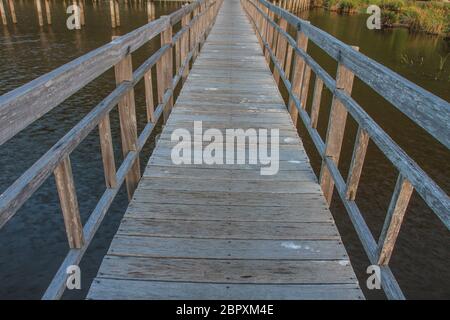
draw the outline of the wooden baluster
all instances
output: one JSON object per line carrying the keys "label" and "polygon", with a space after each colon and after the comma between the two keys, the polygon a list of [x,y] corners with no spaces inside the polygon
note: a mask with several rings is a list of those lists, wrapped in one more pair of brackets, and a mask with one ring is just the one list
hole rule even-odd
{"label": "wooden baluster", "polygon": [[[9,0],[8,3],[9,1],[9,5],[11,16],[12,21],[15,25],[17,23],[17,19],[15,10],[14,1],[15,0]],[[0,5],[2,5],[1,3]]]}
{"label": "wooden baluster", "polygon": [[308,95],[309,89],[310,80],[311,74],[311,68],[307,65],[305,64],[303,75],[301,91],[301,105],[303,109],[306,109]]}
{"label": "wooden baluster", "polygon": [[[198,46],[197,42],[198,36],[197,32],[198,28],[198,20],[196,20],[193,25],[191,29],[191,50],[195,50],[193,52],[193,61],[195,61],[197,57],[198,53],[197,50]],[[193,10],[193,19],[195,19],[198,14],[198,8],[197,8]]]}
{"label": "wooden baluster", "polygon": [[[183,34],[181,41],[181,50],[180,55],[181,63],[185,63],[187,61],[185,61],[189,52],[189,34],[190,34],[189,30]],[[189,63],[186,63],[183,73],[182,78],[182,82],[183,84],[186,80],[189,73]],[[190,14],[186,14],[182,19],[182,28],[188,26],[190,21]]]}
{"label": "wooden baluster", "polygon": [[181,48],[180,50],[181,42],[181,37],[176,41],[175,46],[175,74],[178,74],[181,64]]}
{"label": "wooden baluster", "polygon": [[[172,50],[170,47],[165,54],[158,60],[156,65],[157,73],[157,79],[158,101],[159,103],[163,103],[164,95],[167,89],[171,89],[172,83],[173,70],[172,61]],[[172,43],[172,27],[170,24],[167,29],[161,33],[161,46]],[[164,122],[165,124],[171,111],[173,104],[173,95],[167,103],[163,110]]]}
{"label": "wooden baluster", "polygon": [[286,45],[288,46],[287,53],[285,69],[285,74],[287,79],[290,80],[291,68],[293,51],[293,47],[289,44]]}
{"label": "wooden baluster", "polygon": [[[137,127],[135,105],[134,89],[132,88],[123,96],[119,102],[119,107],[118,105],[121,131],[122,149],[124,159],[128,154],[130,152],[137,152]],[[133,80],[132,62],[131,54],[127,54],[115,67],[115,72],[116,82],[118,85],[125,81],[129,81]],[[131,200],[134,192],[140,179],[140,169],[139,158],[138,156],[126,177],[126,182],[129,201]]]}
{"label": "wooden baluster", "polygon": [[[286,55],[287,40],[286,39],[281,32],[277,32],[278,34],[277,44],[276,51],[275,55],[279,64],[282,70],[284,66]],[[274,68],[274,72],[273,74],[275,81],[278,86],[280,79],[280,74],[277,68]],[[280,23],[280,28],[284,31],[288,30],[287,29],[287,22],[286,20],[281,18]]]}
{"label": "wooden baluster", "polygon": [[358,130],[354,148],[353,153],[352,159],[347,180],[347,190],[346,195],[348,200],[355,201],[356,193],[358,188],[363,166],[368,145],[369,141],[369,136],[367,132],[359,126]]}
{"label": "wooden baluster", "polygon": [[312,106],[311,113],[311,124],[312,128],[316,129],[317,127],[318,120],[320,108],[322,94],[323,88],[323,81],[316,75],[314,90]]}
{"label": "wooden baluster", "polygon": [[[291,94],[297,97],[301,100],[302,84],[304,77],[305,67],[306,63],[305,63],[304,59],[297,54],[295,54],[293,70],[292,83],[291,90]],[[297,47],[306,52],[308,44],[308,38],[301,30],[297,30],[297,38],[296,43]],[[294,125],[297,126],[298,116],[298,111],[294,101],[291,96],[289,99],[288,108],[292,118]]]}
{"label": "wooden baluster", "polygon": [[99,122],[99,133],[101,150],[102,156],[102,160],[104,168],[105,181],[107,188],[113,188],[117,187],[116,164],[115,166],[114,152],[113,147],[111,130],[109,114],[108,114]]}
{"label": "wooden baluster", "polygon": [[[261,15],[263,18],[263,29],[262,33],[264,42],[268,43],[269,25],[269,23],[266,18],[262,13]],[[268,57],[266,56],[267,50],[263,44],[263,47],[262,47],[266,60],[267,63],[268,61]],[[269,11],[268,11],[269,9],[265,7],[263,8],[263,12],[267,15]]]}
{"label": "wooden baluster", "polygon": [[[343,140],[347,114],[348,113],[344,105],[335,97],[333,97],[326,139],[325,152],[324,157],[330,157],[337,167],[339,161],[341,148]],[[337,90],[343,90],[350,96],[353,86],[354,74],[343,65],[344,64],[339,63],[337,74],[336,85]],[[334,187],[334,182],[328,169],[325,159],[323,159],[320,177],[320,184],[324,193],[324,195],[330,205]],[[358,50],[357,46],[352,48]]]}
{"label": "wooden baluster", "polygon": [[393,196],[392,197],[382,231],[380,237],[378,245],[379,251],[379,257],[378,264],[383,266],[388,265],[402,224],[412,193],[414,189],[409,181],[400,174],[397,180]]}
{"label": "wooden baluster", "polygon": [[[268,37],[267,42],[270,49],[274,48],[273,47],[272,44],[274,36],[274,29],[273,25],[269,22],[268,23]],[[269,64],[271,59],[270,56],[269,50],[265,49],[265,55],[267,63]],[[270,11],[272,12],[269,12],[269,18],[272,22],[274,19],[274,12]]]}
{"label": "wooden baluster", "polygon": [[147,121],[149,122],[156,123],[156,120],[154,114],[154,106],[153,89],[151,71],[150,69],[145,75],[144,77],[145,87],[146,103],[147,115]]}
{"label": "wooden baluster", "polygon": [[64,220],[65,227],[70,248],[75,249],[79,249],[84,245],[83,228],[81,221],[76,192],[73,178],[70,158],[67,156],[56,168],[54,171],[55,180],[59,197]]}

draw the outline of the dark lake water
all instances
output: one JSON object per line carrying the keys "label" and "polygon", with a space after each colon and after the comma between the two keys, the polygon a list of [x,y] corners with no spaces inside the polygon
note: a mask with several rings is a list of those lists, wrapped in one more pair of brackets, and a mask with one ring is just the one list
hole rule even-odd
{"label": "dark lake water", "polygon": [[[94,7],[90,1],[86,1],[86,25],[81,31],[70,31],[65,27],[66,15],[64,1],[51,1],[53,24],[39,28],[33,1],[29,0],[15,0],[18,25],[0,26],[0,95],[5,93],[61,65],[110,41],[112,36],[124,34],[147,23],[146,1],[130,1],[130,6],[121,5],[122,28],[111,30],[109,14],[109,2],[102,2]],[[49,179],[0,232],[0,299],[37,299],[41,297],[68,250],[62,217],[53,178]],[[450,100],[450,58],[441,73],[438,72],[439,59],[450,52],[448,43],[437,37],[410,34],[405,30],[375,32],[365,29],[365,15],[341,16],[314,9],[307,17],[312,23],[324,29],[345,42],[360,46],[360,51],[448,101]],[[446,268],[450,260],[450,234],[418,196],[414,194],[391,262],[393,271],[408,298],[450,298],[450,277]],[[114,74],[111,70],[0,147],[0,193],[13,182],[114,88]],[[355,82],[353,95],[369,113],[447,193],[450,188],[450,159],[448,150],[434,141],[430,136],[360,82]],[[395,170],[374,146],[370,145],[357,201],[376,238],[379,234],[396,178]],[[105,189],[98,134],[95,129],[71,155],[74,174],[83,222],[85,221]],[[84,297],[116,230],[127,205],[126,193],[123,188],[114,202],[81,264],[83,284],[83,291],[65,293],[67,299]],[[365,283],[365,272],[368,262],[346,213],[338,201],[333,201],[332,211],[362,285]],[[349,165],[356,128],[355,122],[349,121],[346,131],[341,169],[345,177]],[[145,100],[142,85],[135,88],[139,131],[146,122]],[[334,76],[336,64],[316,47],[310,45],[310,53]],[[137,66],[158,47],[156,40],[133,54],[133,66]],[[156,18],[180,8],[182,2],[155,2]],[[111,114],[117,164],[121,163],[117,110]],[[331,100],[328,94],[323,101],[319,130],[324,137]],[[304,131],[300,129],[315,170],[319,169],[319,159]],[[146,163],[154,143],[153,136],[142,153],[142,163]],[[382,294],[365,291],[368,298],[382,298]]]}

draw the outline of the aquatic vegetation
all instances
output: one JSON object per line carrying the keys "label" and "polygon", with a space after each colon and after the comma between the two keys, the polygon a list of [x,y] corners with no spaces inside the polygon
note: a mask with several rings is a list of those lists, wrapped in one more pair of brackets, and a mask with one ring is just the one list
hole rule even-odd
{"label": "aquatic vegetation", "polygon": [[407,27],[412,31],[418,31],[450,37],[450,3],[432,1],[422,2],[403,0],[323,0],[321,6],[331,11],[336,11],[344,13],[352,13],[357,12],[364,13],[369,5],[378,5],[382,11],[382,25],[386,27]]}

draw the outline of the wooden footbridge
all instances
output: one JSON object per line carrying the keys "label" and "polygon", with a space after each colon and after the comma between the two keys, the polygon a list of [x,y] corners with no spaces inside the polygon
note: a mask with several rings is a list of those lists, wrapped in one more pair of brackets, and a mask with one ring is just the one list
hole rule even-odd
{"label": "wooden footbridge", "polygon": [[[88,294],[88,299],[364,299],[363,295],[328,207],[335,186],[372,264],[380,267],[381,284],[388,299],[404,299],[403,294],[388,264],[411,195],[414,189],[449,229],[450,225],[450,202],[448,196],[364,111],[351,97],[352,82],[355,76],[369,85],[444,145],[450,147],[450,105],[422,89],[306,22],[264,0],[203,0],[191,3],[169,16],[162,17],[0,98],[0,145],[110,68],[114,67],[118,87],[0,196],[0,226],[4,225],[51,174],[55,176],[70,247],[68,254],[44,295],[44,299],[61,298],[66,285],[67,267],[79,263],[122,184],[126,183],[130,204]],[[203,130],[212,129],[221,132],[227,129],[262,130],[279,129],[279,171],[273,175],[261,175],[262,163],[174,163],[171,153],[179,141],[172,141],[172,134],[181,129],[193,136],[193,143],[203,145],[202,133],[196,132],[194,122],[201,122]],[[400,172],[380,239],[375,240],[354,201],[369,139],[373,141]],[[81,223],[69,156],[79,143],[98,125],[107,188],[85,225]],[[345,182],[337,167],[347,115],[351,115],[359,125],[349,176]],[[298,118],[305,125],[323,160],[320,178],[315,177],[296,129]],[[312,41],[338,62],[337,78],[333,78],[306,53],[308,41]],[[119,108],[123,162],[116,171],[109,117],[109,113],[117,104]],[[322,140],[316,129],[324,86],[334,93],[326,141]],[[141,133],[137,132],[134,94],[133,87],[144,80],[148,123]],[[165,125],[142,176],[138,156],[160,117]],[[133,72],[131,54],[157,35],[161,40],[161,48]],[[311,112],[307,112],[305,107],[312,74],[316,74]],[[245,155],[250,148],[243,138],[235,147]],[[278,89],[283,84],[289,93],[287,107]],[[296,29],[295,39],[286,31],[289,24]],[[178,97],[173,96],[176,87],[183,87]],[[172,27],[180,29],[172,35]]]}

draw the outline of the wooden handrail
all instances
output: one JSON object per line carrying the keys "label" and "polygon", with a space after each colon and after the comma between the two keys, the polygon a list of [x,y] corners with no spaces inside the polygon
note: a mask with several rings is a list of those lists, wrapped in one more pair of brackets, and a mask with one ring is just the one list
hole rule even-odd
{"label": "wooden handrail", "polygon": [[[4,226],[52,173],[55,177],[65,220],[70,250],[42,299],[53,299],[60,298],[64,291],[67,277],[66,268],[71,265],[78,264],[87,249],[107,211],[121,186],[126,179],[128,192],[131,198],[140,175],[138,164],[139,154],[153,130],[164,110],[170,110],[174,97],[174,89],[182,78],[186,76],[195,51],[201,47],[214,22],[222,0],[198,0],[167,16],[162,17],[130,33],[115,39],[110,43],[79,58],[25,85],[0,97],[0,145],[109,69],[115,66],[117,87],[93,109],[74,127],[24,173],[4,192],[0,196],[0,228]],[[97,126],[99,127],[102,157],[105,173],[106,190],[84,226],[80,223],[78,205],[69,157],[72,152]],[[156,82],[161,94],[157,107],[153,110],[153,97],[147,97],[147,124],[138,136],[136,132],[136,120],[133,89],[143,78],[151,92],[152,84],[148,77],[153,67],[163,59],[169,62],[173,59],[172,48],[180,45],[183,40],[184,48],[192,46],[192,50],[175,52],[179,61],[174,75],[169,63],[164,64],[164,78]],[[158,50],[132,73],[131,54],[140,47],[158,35],[171,32],[172,26],[182,20],[188,21],[175,36],[163,37],[164,41]],[[116,172],[109,120],[109,113],[117,104],[121,115],[122,148],[124,155],[124,159]],[[195,38],[188,39],[191,29],[198,33]],[[183,17],[189,16],[188,20]]]}
{"label": "wooden handrail", "polygon": [[[352,97],[349,88],[351,78],[347,78],[346,82],[340,83],[331,77],[306,51],[305,41],[311,40],[338,62],[342,72],[350,72],[366,83],[448,148],[450,135],[450,104],[417,86],[326,33],[286,11],[263,0],[241,0],[266,54],[274,64],[274,76],[280,76],[289,94],[289,108],[295,107],[296,112],[291,112],[295,124],[299,115],[323,161],[321,179],[325,169],[330,176],[346,209],[371,263],[380,265],[382,286],[388,298],[404,300],[404,296],[388,265],[411,193],[415,190],[446,226],[450,230],[450,200],[448,196],[381,128],[361,107]],[[369,139],[373,141],[388,159],[399,170],[399,177],[379,242],[375,240],[355,202],[356,193]],[[327,148],[329,141],[324,142],[316,129],[323,84],[332,92],[334,101],[339,102],[346,109],[338,112],[345,112],[338,125],[341,131],[345,125],[347,111],[359,125],[349,176],[346,182],[340,173],[338,167],[340,148],[330,154]],[[273,32],[285,38],[294,53],[294,74],[289,77],[283,60],[275,53],[280,41],[273,43]],[[297,67],[299,62],[310,68],[316,75],[311,117],[305,109],[308,88],[305,84],[307,80],[303,69]],[[297,31],[297,42],[286,32],[285,27],[275,22],[275,15],[295,27]],[[324,184],[324,193],[330,202],[333,185]],[[400,89],[404,96],[396,94]]]}

